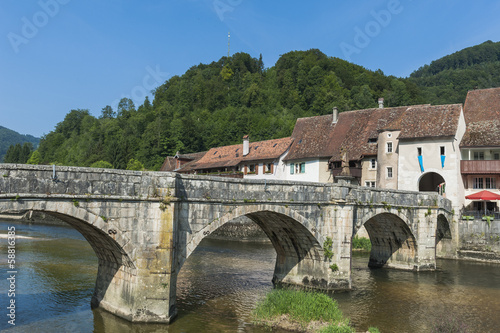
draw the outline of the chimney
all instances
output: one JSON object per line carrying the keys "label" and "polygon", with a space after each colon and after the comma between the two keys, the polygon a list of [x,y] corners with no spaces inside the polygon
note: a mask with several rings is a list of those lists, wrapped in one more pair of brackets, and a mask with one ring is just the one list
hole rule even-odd
{"label": "chimney", "polygon": [[378,101],[379,107],[380,109],[384,108],[384,98],[379,98]]}
{"label": "chimney", "polygon": [[243,136],[243,156],[244,156],[248,155],[249,151],[249,137],[250,136],[247,135]]}
{"label": "chimney", "polygon": [[337,107],[333,107],[333,115],[332,124],[337,123],[338,119],[338,109]]}

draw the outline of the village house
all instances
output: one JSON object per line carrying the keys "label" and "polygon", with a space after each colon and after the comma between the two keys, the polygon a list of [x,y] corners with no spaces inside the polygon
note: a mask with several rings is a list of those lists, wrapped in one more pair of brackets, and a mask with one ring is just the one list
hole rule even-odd
{"label": "village house", "polygon": [[[207,174],[239,178],[264,179],[283,179],[284,166],[283,159],[287,154],[293,140],[289,137],[285,138],[255,142],[250,142],[249,135],[243,137],[243,143],[239,144],[212,148],[208,151],[204,153],[198,153],[201,157],[188,163],[181,165],[179,169],[173,170],[162,169],[162,171],[174,171],[182,173]],[[175,159],[179,160],[181,155],[176,155]]]}
{"label": "village house", "polygon": [[473,215],[475,211],[480,214],[499,211],[498,200],[467,199],[468,196],[474,198],[475,194],[484,190],[493,194],[492,199],[495,195],[500,197],[500,88],[493,88],[489,89],[473,90],[468,92],[464,108],[464,112],[467,129],[460,143],[461,159],[461,177],[465,190],[465,195],[462,200],[468,215]]}

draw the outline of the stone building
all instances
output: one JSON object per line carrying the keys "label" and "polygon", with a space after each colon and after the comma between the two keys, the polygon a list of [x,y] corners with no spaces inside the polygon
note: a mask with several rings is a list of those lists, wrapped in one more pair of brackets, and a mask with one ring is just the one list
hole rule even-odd
{"label": "stone building", "polygon": [[[471,195],[480,191],[485,190],[500,195],[500,88],[493,88],[469,91],[465,102],[464,111],[467,128],[464,136],[460,143],[461,159],[461,177],[465,190],[464,196]],[[482,212],[486,211],[499,212],[498,201],[492,201],[468,200],[463,197],[462,201],[467,211],[477,211]]]}

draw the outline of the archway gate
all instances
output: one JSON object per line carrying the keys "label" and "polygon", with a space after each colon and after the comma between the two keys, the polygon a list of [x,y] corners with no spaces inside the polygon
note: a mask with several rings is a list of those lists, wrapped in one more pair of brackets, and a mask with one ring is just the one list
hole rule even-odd
{"label": "archway gate", "polygon": [[203,239],[219,227],[237,217],[244,215],[256,222],[272,241],[277,253],[273,282],[322,289],[349,289],[351,285],[351,238],[363,224],[376,242],[370,261],[373,265],[416,270],[435,269],[436,230],[438,218],[451,220],[451,203],[437,194],[387,190],[332,184],[233,179],[154,172],[141,172],[101,169],[1,164],[0,169],[0,214],[36,211],[42,211],[61,218],[80,231],[94,249],[99,260],[98,276],[92,303],[128,320],[139,322],[168,322],[175,316],[176,278],[184,262]]}

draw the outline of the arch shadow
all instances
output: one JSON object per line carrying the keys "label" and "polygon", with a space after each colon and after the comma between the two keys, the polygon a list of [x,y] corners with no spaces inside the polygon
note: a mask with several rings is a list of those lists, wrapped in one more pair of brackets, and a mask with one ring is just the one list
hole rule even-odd
{"label": "arch shadow", "polygon": [[[272,280],[274,284],[280,284],[303,285],[315,288],[328,288],[328,282],[328,272],[323,269],[325,262],[324,258],[323,241],[321,236],[315,237],[314,225],[295,211],[287,208],[271,205],[258,205],[254,206],[242,206],[230,211],[216,221],[208,224],[194,235],[186,246],[185,254],[179,262],[179,272],[185,261],[204,238],[222,226],[236,218],[243,216],[247,217],[262,229],[271,242],[277,254],[274,273]],[[196,235],[203,235],[203,237],[196,237]]]}
{"label": "arch shadow", "polygon": [[451,230],[449,222],[447,218],[443,214],[439,214],[437,219],[437,223],[435,239],[436,241],[436,257],[450,257],[453,252],[453,239]]}
{"label": "arch shadow", "polygon": [[371,217],[363,224],[370,238],[372,246],[370,253],[370,257],[368,266],[376,268],[383,267],[388,267],[406,269],[413,269],[417,259],[417,242],[412,232],[406,223],[399,216],[389,213],[380,213]]}
{"label": "arch shadow", "polygon": [[[135,267],[132,261],[120,243],[125,244],[129,242],[124,236],[102,230],[108,225],[102,218],[87,211],[81,208],[74,207],[73,203],[62,202],[57,204],[58,210],[53,210],[41,207],[39,202],[35,202],[32,207],[18,210],[14,210],[21,213],[34,212],[41,212],[61,220],[75,229],[85,238],[92,248],[98,260],[98,269],[94,291],[91,301],[91,308],[96,308],[100,306],[116,275],[121,271],[133,274],[135,273]],[[68,215],[68,212],[73,212],[75,216]],[[13,210],[6,209],[5,212],[12,212]],[[43,202],[41,206],[46,206]]]}

